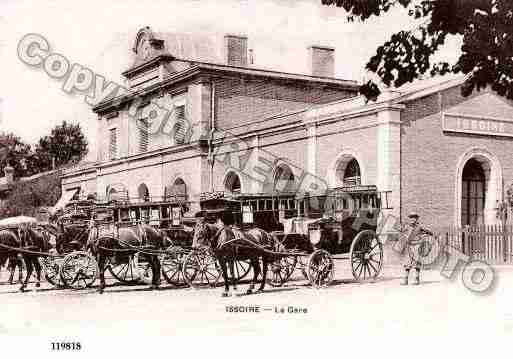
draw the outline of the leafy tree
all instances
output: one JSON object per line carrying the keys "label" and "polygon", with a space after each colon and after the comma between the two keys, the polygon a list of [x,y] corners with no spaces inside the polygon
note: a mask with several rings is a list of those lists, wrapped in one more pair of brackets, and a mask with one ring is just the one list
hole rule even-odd
{"label": "leafy tree", "polygon": [[84,158],[88,151],[88,143],[79,124],[73,124],[63,121],[62,124],[53,128],[50,134],[41,138],[35,148],[34,155],[29,161],[33,163],[38,163],[41,171],[47,170],[51,170],[54,160],[56,167],[68,164],[72,162],[77,162]]}
{"label": "leafy tree", "polygon": [[[426,73],[433,75],[450,73],[462,73],[468,75],[462,89],[462,94],[468,97],[475,89],[480,90],[488,85],[500,95],[513,99],[513,1],[509,0],[321,0],[322,4],[343,7],[348,13],[348,21],[357,19],[363,22],[373,16],[381,16],[395,7],[402,7],[413,18],[421,23],[414,29],[393,34],[389,40],[377,48],[376,53],[366,65],[366,69],[377,74],[384,84],[398,87],[419,77]],[[451,64],[446,62],[432,63],[432,57],[450,35],[458,35],[462,37],[461,55],[457,61]],[[379,92],[379,88],[372,80],[362,85],[360,91],[369,99],[375,99]]]}
{"label": "leafy tree", "polygon": [[28,157],[31,152],[31,146],[25,143],[17,136],[11,133],[0,133],[0,177],[4,177],[4,169],[8,164],[14,168],[14,175],[17,177],[21,177],[32,174],[32,170],[27,162],[26,158]]}

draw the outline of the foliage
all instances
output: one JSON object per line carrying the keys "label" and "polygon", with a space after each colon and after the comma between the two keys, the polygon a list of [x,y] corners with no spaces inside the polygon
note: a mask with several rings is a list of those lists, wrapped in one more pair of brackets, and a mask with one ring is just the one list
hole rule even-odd
{"label": "foliage", "polygon": [[10,193],[0,209],[0,218],[22,215],[31,216],[35,216],[39,207],[44,206],[53,206],[58,200],[61,194],[61,186],[59,172],[55,171],[37,177],[31,180],[15,182],[10,189]]}
{"label": "foliage", "polygon": [[[322,4],[341,7],[348,11],[348,21],[360,20],[364,21],[374,16],[381,16],[396,7],[403,7],[412,18],[417,20],[421,23],[414,29],[393,34],[389,40],[377,48],[376,53],[366,65],[366,69],[377,74],[385,85],[398,87],[427,73],[431,75],[442,75],[450,72],[468,74],[467,78],[462,88],[462,94],[468,97],[475,89],[480,90],[488,85],[500,95],[513,99],[513,1],[509,0],[321,0]],[[462,37],[462,51],[458,60],[453,65],[446,62],[432,63],[432,55],[436,53],[450,35],[458,35]],[[380,90],[374,82],[370,81],[361,86],[360,92],[370,99],[375,99]]]}
{"label": "foliage", "polygon": [[59,125],[52,129],[51,134],[41,138],[35,148],[34,154],[31,159],[32,163],[38,164],[40,171],[48,170],[52,168],[52,161],[55,160],[55,166],[58,167],[71,163],[75,163],[84,158],[88,151],[88,143],[81,129],[79,124],[74,125],[64,121]]}
{"label": "foliage", "polygon": [[17,136],[11,133],[0,133],[0,177],[4,177],[4,169],[9,163],[14,169],[14,177],[21,177],[32,174],[28,164],[26,159],[30,155],[31,151],[30,145],[25,143]]}

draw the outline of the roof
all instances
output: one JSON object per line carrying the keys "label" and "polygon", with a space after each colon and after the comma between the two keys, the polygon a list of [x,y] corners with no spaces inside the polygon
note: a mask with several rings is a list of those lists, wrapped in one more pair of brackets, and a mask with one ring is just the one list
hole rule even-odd
{"label": "roof", "polygon": [[165,57],[183,60],[224,64],[223,52],[223,37],[218,35],[211,34],[193,33],[159,32],[154,32],[149,28],[142,28],[136,36],[136,41],[132,50],[136,52],[140,42],[144,37],[152,39],[158,42],[162,42],[163,46],[152,50],[152,55],[146,59],[136,56],[135,60],[130,69],[127,70],[123,73],[129,73],[134,69],[159,57]]}
{"label": "roof", "polygon": [[194,65],[183,71],[169,74],[161,81],[143,88],[131,91],[122,95],[106,99],[97,104],[93,108],[93,112],[98,113],[119,107],[134,98],[147,95],[155,92],[165,87],[194,77],[202,73],[212,74],[261,77],[265,77],[279,80],[300,82],[303,85],[317,85],[349,90],[357,92],[359,85],[356,81],[325,77],[315,76],[260,69],[251,67],[239,67],[235,66],[200,62],[196,62]]}
{"label": "roof", "polygon": [[14,227],[23,224],[38,223],[37,219],[33,217],[21,216],[17,216],[15,217],[11,217],[0,220],[0,228],[10,227]]}
{"label": "roof", "polygon": [[218,35],[213,35],[190,33],[157,32],[155,34],[155,38],[164,40],[164,47],[166,52],[179,59],[194,61],[216,63],[220,64],[224,63],[223,53],[222,53],[224,41],[223,37]]}

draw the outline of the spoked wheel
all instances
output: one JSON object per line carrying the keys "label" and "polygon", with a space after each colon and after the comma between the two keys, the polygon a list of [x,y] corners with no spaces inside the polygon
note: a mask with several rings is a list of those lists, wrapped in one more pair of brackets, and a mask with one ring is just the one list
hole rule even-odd
{"label": "spoked wheel", "polygon": [[141,278],[140,274],[140,270],[138,265],[138,261],[136,255],[132,254],[118,258],[116,261],[111,261],[108,267],[109,271],[114,278],[120,282],[126,284],[135,284],[139,282]]}
{"label": "spoked wheel", "polygon": [[382,268],[383,262],[383,247],[375,232],[371,230],[364,230],[355,237],[351,245],[350,252],[350,258],[353,276],[358,281],[377,278]]}
{"label": "spoked wheel", "polygon": [[185,280],[190,286],[195,288],[210,287],[215,287],[221,275],[221,272],[217,261],[210,251],[206,250],[193,250],[184,258],[183,267],[183,275]]}
{"label": "spoked wheel", "polygon": [[187,253],[181,248],[172,246],[167,249],[166,254],[162,255],[161,262],[162,274],[168,283],[179,287],[187,285],[183,272],[183,263]]}
{"label": "spoked wheel", "polygon": [[88,252],[78,251],[67,255],[64,259],[61,266],[60,273],[61,278],[65,286],[75,289],[83,289],[93,285],[99,272],[98,265],[96,261]]}
{"label": "spoked wheel", "polygon": [[234,262],[234,274],[237,281],[241,280],[247,276],[251,268],[251,261],[249,260],[238,260]]}
{"label": "spoked wheel", "polygon": [[294,271],[297,263],[297,257],[293,256],[284,256],[270,264],[269,271],[269,278],[268,282],[271,286],[275,287],[279,287],[283,285],[290,277]]}
{"label": "spoked wheel", "polygon": [[44,270],[45,278],[50,284],[56,287],[64,287],[65,285],[60,274],[60,268],[63,261],[62,258],[47,256],[49,257],[40,258],[40,263]]}
{"label": "spoked wheel", "polygon": [[318,249],[313,252],[308,259],[306,267],[306,271],[310,284],[316,288],[325,287],[329,285],[332,281],[334,276],[334,263],[332,257],[328,252],[324,250]]}

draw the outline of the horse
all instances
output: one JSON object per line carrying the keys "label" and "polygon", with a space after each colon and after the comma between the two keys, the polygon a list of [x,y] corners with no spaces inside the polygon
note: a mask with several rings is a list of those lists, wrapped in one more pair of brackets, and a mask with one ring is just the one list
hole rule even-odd
{"label": "horse", "polygon": [[117,235],[108,234],[106,235],[101,235],[97,227],[95,231],[91,231],[86,246],[96,258],[98,264],[100,277],[100,284],[98,292],[103,293],[106,286],[105,279],[105,270],[109,259],[113,257],[118,261],[128,261],[131,256],[138,252],[143,256],[147,258],[152,270],[152,281],[150,289],[159,289],[161,266],[159,258],[157,254],[152,254],[153,251],[166,249],[171,243],[168,237],[163,232],[145,224],[139,224],[136,231],[134,228],[117,228]]}
{"label": "horse", "polygon": [[[22,273],[23,275],[22,267],[23,269],[23,264],[21,255],[16,251],[10,250],[4,247],[0,247],[0,268],[4,266],[7,262],[7,268],[10,273],[8,283],[13,285],[13,281],[16,268],[17,266],[19,273],[18,282],[21,283],[23,282]],[[20,246],[19,238],[18,234],[16,230],[2,229],[4,230],[0,230],[0,245],[16,248]]]}
{"label": "horse", "polygon": [[[238,260],[249,260],[253,270],[253,277],[249,288],[246,292],[248,295],[253,293],[258,279],[258,275],[262,273],[262,281],[256,293],[263,292],[265,287],[268,264],[274,261],[273,255],[262,249],[273,250],[277,250],[279,245],[277,241],[268,233],[258,228],[242,231],[238,229],[224,225],[223,223],[213,224],[208,223],[204,220],[199,220],[195,227],[193,239],[193,248],[210,247],[219,263],[221,268],[224,282],[224,291],[222,295],[224,298],[230,296],[230,282],[228,276],[228,263],[232,280],[232,286],[236,291],[236,279],[234,273],[234,263]],[[260,259],[262,259],[262,272],[260,267]]]}
{"label": "horse", "polygon": [[[25,278],[22,282],[20,289],[21,292],[24,292],[30,278],[35,268],[37,278],[36,287],[40,287],[41,273],[42,268],[39,262],[40,253],[48,253],[51,247],[48,235],[44,230],[40,231],[30,227],[26,224],[22,224],[17,228],[17,236],[13,231],[5,230],[0,231],[0,242],[3,246],[16,248],[17,249],[0,248],[0,263],[5,263],[5,258],[13,259],[15,257],[20,253],[26,265],[26,274]],[[39,252],[37,253],[30,253],[25,251]]]}

